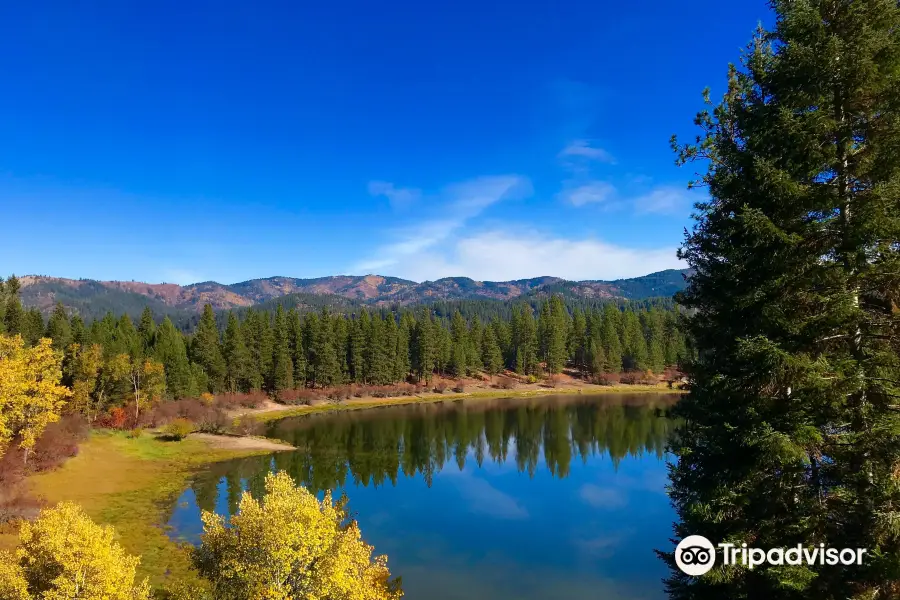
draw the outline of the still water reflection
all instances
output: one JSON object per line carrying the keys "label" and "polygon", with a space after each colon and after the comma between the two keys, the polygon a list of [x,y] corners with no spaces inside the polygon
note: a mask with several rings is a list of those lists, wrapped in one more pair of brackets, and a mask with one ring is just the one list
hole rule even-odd
{"label": "still water reflection", "polygon": [[377,553],[388,553],[391,572],[402,577],[406,598],[486,600],[525,599],[663,599],[662,579],[668,572],[652,551],[666,546],[675,516],[666,498],[666,442],[675,425],[666,413],[677,397],[667,395],[572,396],[445,402],[285,419],[272,424],[267,434],[293,443],[298,451],[218,463],[184,491],[170,519],[173,535],[195,543],[201,530],[200,508],[230,515],[244,490],[259,493],[266,473],[273,469],[286,470],[296,481],[319,493],[327,489],[348,495],[349,508]]}

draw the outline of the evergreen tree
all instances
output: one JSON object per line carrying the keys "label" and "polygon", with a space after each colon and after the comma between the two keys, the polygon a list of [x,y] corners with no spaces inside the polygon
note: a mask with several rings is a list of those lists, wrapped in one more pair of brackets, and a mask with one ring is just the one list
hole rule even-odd
{"label": "evergreen tree", "polygon": [[611,304],[607,304],[603,313],[601,329],[601,337],[603,352],[605,358],[604,371],[610,373],[617,373],[621,371],[623,367],[622,354],[622,348],[619,336],[621,313],[615,305]]}
{"label": "evergreen tree", "polygon": [[334,347],[338,364],[338,370],[339,376],[335,383],[339,384],[348,383],[351,379],[350,370],[350,364],[348,360],[349,330],[349,321],[342,315],[336,314],[331,322],[331,327],[332,343]]}
{"label": "evergreen tree", "polygon": [[491,322],[491,327],[494,331],[495,337],[503,355],[504,365],[509,369],[514,370],[516,361],[515,352],[512,346],[511,328],[509,324],[501,320],[497,317],[494,317]]}
{"label": "evergreen tree", "polygon": [[225,363],[225,389],[232,393],[239,392],[249,392],[253,386],[253,382],[249,372],[251,358],[244,340],[243,330],[236,316],[233,311],[229,311],[223,342],[223,359]]}
{"label": "evergreen tree", "polygon": [[209,388],[201,390],[217,393],[225,389],[225,383],[227,367],[222,351],[218,328],[211,304],[206,304],[192,341],[191,352],[191,359],[200,365],[206,374]]}
{"label": "evergreen tree", "polygon": [[451,339],[452,347],[449,365],[449,371],[455,377],[461,377],[465,376],[467,369],[466,361],[468,352],[467,327],[465,321],[458,310],[453,315],[451,322]]}
{"label": "evergreen tree", "polygon": [[414,321],[410,313],[404,312],[401,317],[398,328],[396,342],[394,381],[404,381],[408,378],[411,371],[410,342],[411,334],[414,327]]}
{"label": "evergreen tree", "polygon": [[723,103],[695,120],[706,131],[697,144],[680,148],[680,160],[708,159],[709,171],[702,177],[711,198],[697,205],[697,221],[680,254],[695,271],[679,301],[691,312],[685,323],[698,355],[686,365],[691,392],[675,409],[686,421],[673,439],[672,498],[679,517],[675,535],[700,534],[717,541],[746,542],[757,548],[793,547],[868,548],[863,567],[840,565],[760,566],[752,570],[717,566],[704,577],[689,578],[673,566],[668,586],[672,598],[755,598],[780,599],[894,598],[900,588],[897,466],[900,462],[900,413],[895,408],[900,389],[898,294],[900,287],[900,209],[898,148],[900,144],[900,10],[895,0],[775,1],[776,25],[774,32],[759,32],[739,68],[732,67]]}
{"label": "evergreen tree", "polygon": [[154,320],[152,311],[149,307],[145,307],[142,312],[138,329],[138,333],[141,340],[143,353],[146,357],[152,354],[155,343],[156,330],[157,328]]}
{"label": "evergreen tree", "polygon": [[419,381],[424,379],[427,385],[431,383],[437,348],[437,342],[434,330],[435,328],[429,313],[424,311],[416,321],[413,331],[411,352],[412,358],[412,368]]}
{"label": "evergreen tree", "polygon": [[467,354],[466,359],[468,370],[472,375],[477,375],[478,372],[484,369],[481,356],[482,340],[484,333],[484,328],[482,325],[480,317],[476,314],[473,318],[468,332],[467,341]]}
{"label": "evergreen tree", "polygon": [[366,341],[370,324],[370,319],[367,311],[363,309],[359,317],[353,320],[350,329],[350,336],[348,344],[348,361],[350,368],[350,372],[351,380],[356,383],[361,384],[366,382],[366,359],[365,355]]}
{"label": "evergreen tree", "polygon": [[0,334],[6,333],[6,321],[5,317],[7,301],[7,288],[6,283],[2,277],[0,277]]}
{"label": "evergreen tree", "polygon": [[23,333],[25,313],[19,297],[20,287],[20,283],[18,279],[15,275],[11,275],[4,285],[5,299],[4,322],[5,333],[12,335]]}
{"label": "evergreen tree", "polygon": [[381,385],[389,383],[392,370],[389,360],[388,348],[389,342],[386,337],[385,324],[381,316],[376,314],[372,318],[369,324],[368,336],[366,342],[366,363],[367,381],[372,384]]}
{"label": "evergreen tree", "polygon": [[88,343],[88,333],[85,327],[84,321],[82,319],[78,314],[74,314],[71,319],[70,323],[70,327],[72,342],[82,347]]}
{"label": "evergreen tree", "polygon": [[268,378],[271,373],[271,365],[273,353],[273,343],[268,314],[253,310],[249,310],[242,324],[244,328],[244,336],[251,358],[248,373],[253,389],[270,389]]}
{"label": "evergreen tree", "polygon": [[309,330],[313,338],[312,355],[310,362],[312,373],[312,382],[314,386],[318,385],[324,387],[334,385],[340,381],[340,368],[336,349],[333,344],[331,316],[327,308],[323,308],[318,318],[313,314],[308,315]]}
{"label": "evergreen tree", "polygon": [[303,326],[299,312],[293,308],[288,313],[288,322],[290,354],[293,366],[293,378],[295,387],[303,387],[305,384],[307,373],[306,351],[303,345]]}
{"label": "evergreen tree", "polygon": [[64,351],[72,342],[72,332],[69,318],[64,307],[61,302],[57,302],[53,312],[48,321],[45,336],[49,338],[53,341],[53,348],[58,351]]}
{"label": "evergreen tree", "polygon": [[511,324],[511,352],[514,358],[514,370],[522,375],[537,373],[538,364],[537,357],[538,345],[536,328],[533,315],[530,307],[523,304],[513,308]]}
{"label": "evergreen tree", "polygon": [[501,371],[503,364],[503,359],[500,347],[497,341],[494,327],[489,326],[485,328],[482,339],[481,356],[482,363],[486,372],[492,376],[496,375]]}
{"label": "evergreen tree", "polygon": [[131,357],[142,357],[142,344],[130,315],[124,314],[115,322],[113,329],[113,340],[111,342],[114,354],[125,354]]}
{"label": "evergreen tree", "polygon": [[578,370],[584,372],[587,368],[587,357],[588,331],[587,318],[585,314],[580,308],[576,308],[573,314],[572,321],[572,326],[567,344],[569,357],[572,357],[575,366]]}
{"label": "evergreen tree", "polygon": [[385,375],[387,383],[397,382],[403,379],[397,376],[397,363],[398,359],[397,355],[399,330],[395,319],[392,313],[385,314],[384,325],[384,333],[385,355],[387,358],[387,369]]}
{"label": "evergreen tree", "polygon": [[271,382],[271,391],[276,394],[285,390],[292,389],[294,385],[293,376],[293,366],[290,347],[288,321],[282,305],[278,303],[273,322],[273,352]]}
{"label": "evergreen tree", "polygon": [[639,319],[636,313],[631,310],[627,310],[623,315],[623,334],[624,350],[623,365],[626,370],[638,370],[643,371],[648,368],[648,353],[646,339]]}
{"label": "evergreen tree", "polygon": [[665,329],[663,317],[661,313],[655,309],[642,313],[646,334],[648,353],[648,367],[655,373],[661,373],[664,369],[666,365],[665,356]]}
{"label": "evergreen tree", "polygon": [[549,321],[545,327],[546,345],[546,362],[548,371],[552,374],[557,374],[561,372],[565,364],[568,355],[567,350],[567,341],[569,336],[568,327],[568,315],[561,297],[557,295],[552,297],[548,304],[549,311],[548,315]]}
{"label": "evergreen tree", "polygon": [[168,315],[163,321],[157,333],[156,354],[157,359],[164,365],[166,380],[166,388],[169,397],[175,399],[189,397],[196,394],[197,383],[193,375],[191,365],[188,358],[183,335],[176,328]]}
{"label": "evergreen tree", "polygon": [[[36,345],[40,339],[44,334],[45,326],[42,314],[39,309],[32,307],[25,311],[22,320],[20,331],[26,345],[30,347]],[[9,305],[7,308],[9,315]]]}

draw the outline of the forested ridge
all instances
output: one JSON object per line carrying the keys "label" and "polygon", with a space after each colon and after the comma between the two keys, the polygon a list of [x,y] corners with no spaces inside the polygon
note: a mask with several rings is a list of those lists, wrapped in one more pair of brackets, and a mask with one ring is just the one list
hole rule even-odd
{"label": "forested ridge", "polygon": [[323,303],[358,310],[362,307],[406,306],[452,300],[535,301],[555,294],[588,300],[640,300],[653,297],[670,297],[685,286],[685,270],[667,270],[638,277],[609,281],[569,281],[554,277],[542,277],[503,282],[477,281],[464,277],[450,277],[421,283],[377,275],[357,276],[336,276],[307,279],[272,277],[226,285],[211,281],[182,286],[169,283],[151,284],[134,281],[101,281],[32,275],[21,277],[22,301],[26,307],[38,307],[47,317],[60,301],[71,314],[79,314],[85,321],[103,317],[107,311],[139,317],[146,307],[159,316],[168,316],[179,326],[193,324],[207,302],[217,310],[266,305],[274,309],[275,302],[309,308],[318,307]]}
{"label": "forested ridge", "polygon": [[534,302],[500,303],[489,301],[442,302],[427,306],[371,309],[355,306],[353,311],[337,312],[324,303],[317,311],[277,305],[271,310],[252,308],[217,313],[207,304],[195,328],[188,332],[180,331],[168,316],[158,323],[149,307],[136,323],[129,315],[109,313],[88,323],[59,304],[46,322],[37,308],[24,309],[20,303],[18,279],[11,277],[2,284],[2,313],[3,333],[22,336],[26,347],[34,346],[43,337],[51,338],[53,349],[63,354],[64,383],[75,391],[73,401],[93,415],[132,397],[139,403],[157,397],[177,399],[208,393],[264,391],[276,397],[289,389],[318,388],[347,384],[384,385],[408,381],[430,382],[435,375],[457,378],[497,374],[506,369],[527,377],[559,374],[567,365],[587,377],[630,371],[660,373],[687,355],[687,345],[677,326],[679,310],[668,300],[601,302],[555,297]]}

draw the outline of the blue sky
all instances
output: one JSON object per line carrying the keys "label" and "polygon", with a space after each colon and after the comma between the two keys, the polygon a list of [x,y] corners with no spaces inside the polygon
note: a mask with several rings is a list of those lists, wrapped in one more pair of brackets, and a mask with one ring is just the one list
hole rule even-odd
{"label": "blue sky", "polygon": [[552,274],[572,279],[613,279],[679,266],[675,256],[698,192],[685,190],[694,169],[676,168],[667,142],[671,134],[693,135],[692,119],[707,85],[720,97],[728,63],[737,59],[758,21],[772,20],[762,0],[721,3],[713,0],[608,2],[459,1],[454,3],[339,1],[331,2],[133,1],[7,3],[0,12],[0,210],[4,223],[0,244],[0,273],[184,283],[207,280],[229,283],[258,277],[377,273],[421,280],[457,275],[492,281]]}

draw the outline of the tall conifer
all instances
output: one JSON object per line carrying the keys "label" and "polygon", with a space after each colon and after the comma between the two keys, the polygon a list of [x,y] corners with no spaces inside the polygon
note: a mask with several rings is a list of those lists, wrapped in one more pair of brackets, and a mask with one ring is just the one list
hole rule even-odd
{"label": "tall conifer", "polygon": [[712,539],[763,548],[794,547],[868,548],[864,565],[761,566],[753,570],[717,567],[704,577],[689,578],[674,568],[668,585],[672,598],[894,598],[900,593],[900,487],[896,484],[900,462],[900,383],[898,302],[900,298],[900,71],[900,8],[895,0],[775,0],[775,31],[759,31],[738,68],[732,66],[723,103],[695,119],[704,131],[698,144],[678,147],[681,161],[704,159],[710,168],[702,178],[710,198],[697,205],[697,221],[680,254],[695,271],[679,301],[692,312],[686,323],[699,355],[687,365],[691,393],[676,408],[686,422],[674,439],[671,495],[679,516],[675,535],[700,534]]}

